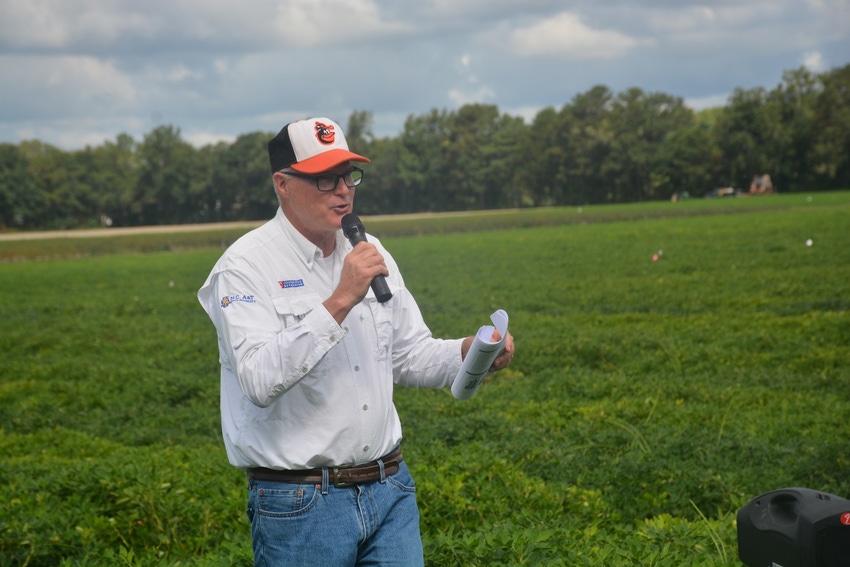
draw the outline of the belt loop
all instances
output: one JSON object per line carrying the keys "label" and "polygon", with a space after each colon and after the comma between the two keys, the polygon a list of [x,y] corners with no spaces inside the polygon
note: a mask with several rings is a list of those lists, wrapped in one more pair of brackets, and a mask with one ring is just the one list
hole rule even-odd
{"label": "belt loop", "polygon": [[382,459],[378,458],[380,459],[377,459],[377,463],[379,467],[380,473],[380,482],[385,484],[386,480],[386,476],[384,464]]}
{"label": "belt loop", "polygon": [[329,475],[327,467],[322,467],[322,478],[321,491],[322,495],[327,495],[329,491]]}

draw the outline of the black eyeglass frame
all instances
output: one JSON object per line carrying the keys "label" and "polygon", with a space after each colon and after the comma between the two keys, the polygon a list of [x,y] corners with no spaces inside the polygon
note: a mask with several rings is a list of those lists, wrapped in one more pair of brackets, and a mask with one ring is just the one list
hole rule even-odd
{"label": "black eyeglass frame", "polygon": [[[312,175],[288,170],[280,171],[285,175],[289,175],[303,179],[315,181],[317,190],[324,193],[335,191],[341,178],[345,184],[350,190],[360,185],[363,179],[364,173],[364,169],[351,165],[351,169],[341,174],[334,174]],[[320,185],[322,180],[333,178],[333,185],[326,189],[322,189]],[[346,177],[354,173],[360,173],[358,178],[352,178],[352,185],[346,181]]]}

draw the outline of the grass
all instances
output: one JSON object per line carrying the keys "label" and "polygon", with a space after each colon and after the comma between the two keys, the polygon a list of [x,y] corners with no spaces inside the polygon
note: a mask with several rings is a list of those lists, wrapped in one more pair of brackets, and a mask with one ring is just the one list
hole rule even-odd
{"label": "grass", "polygon": [[[446,391],[399,389],[395,397],[408,439],[404,450],[417,482],[428,565],[738,565],[734,519],[737,509],[758,494],[786,486],[805,486],[850,497],[847,412],[850,383],[850,251],[846,248],[850,193],[835,193],[771,198],[689,202],[408,219],[370,219],[366,225],[391,249],[436,336],[459,336],[473,332],[498,307],[509,312],[518,350],[512,367],[489,380],[470,401],[458,402]],[[205,236],[166,235],[151,252],[151,236],[92,239],[0,242],[9,262],[0,265],[0,478],[0,565],[250,565],[250,539],[244,511],[244,478],[227,464],[219,433],[217,354],[213,329],[194,295],[232,233]]]}
{"label": "grass", "polygon": [[[755,198],[695,199],[677,203],[659,202],[553,208],[501,210],[475,212],[363,217],[371,233],[381,237],[412,236],[440,233],[475,232],[508,228],[523,228],[670,218],[741,214],[771,210],[801,210],[846,205],[846,192],[835,191],[810,194],[787,194]],[[141,234],[134,233],[132,228],[61,231],[51,238],[51,233],[36,233],[37,239],[26,239],[27,233],[0,233],[0,263],[32,260],[75,259],[108,254],[136,252],[145,253],[168,251],[180,252],[189,249],[225,247],[258,223],[236,223],[229,227],[212,224],[207,231],[196,225],[190,225],[191,231],[182,230],[178,227],[143,227]]]}

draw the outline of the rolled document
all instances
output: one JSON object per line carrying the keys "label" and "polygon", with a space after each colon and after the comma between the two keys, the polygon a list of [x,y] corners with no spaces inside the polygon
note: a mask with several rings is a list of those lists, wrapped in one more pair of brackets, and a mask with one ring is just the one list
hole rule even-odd
{"label": "rolled document", "polygon": [[[490,374],[489,369],[493,362],[504,348],[507,335],[508,323],[508,316],[506,311],[499,309],[490,316],[493,326],[487,325],[480,328],[474,338],[471,346],[451,387],[452,394],[458,399],[463,400],[471,398],[475,393],[485,378]],[[493,330],[497,330],[501,338],[497,341],[493,340]]]}

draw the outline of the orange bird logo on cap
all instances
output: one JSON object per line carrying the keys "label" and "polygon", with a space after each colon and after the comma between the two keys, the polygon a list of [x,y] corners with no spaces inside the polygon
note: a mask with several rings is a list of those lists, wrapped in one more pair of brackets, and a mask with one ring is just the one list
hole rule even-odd
{"label": "orange bird logo on cap", "polygon": [[319,142],[323,144],[329,145],[334,143],[335,134],[333,125],[327,125],[320,122],[316,122],[315,125],[316,132],[316,136]]}

